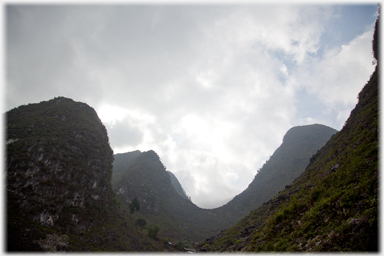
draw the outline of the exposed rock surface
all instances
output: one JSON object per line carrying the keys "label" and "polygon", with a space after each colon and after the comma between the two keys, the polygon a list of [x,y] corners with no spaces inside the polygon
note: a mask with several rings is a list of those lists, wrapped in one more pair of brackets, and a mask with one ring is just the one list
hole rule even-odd
{"label": "exposed rock surface", "polygon": [[111,186],[110,182],[112,170],[113,152],[109,146],[107,133],[94,110],[84,103],[79,103],[67,98],[59,97],[51,101],[23,106],[10,110],[7,114],[7,175],[8,206],[11,208],[15,206],[19,207],[23,214],[43,225],[68,230],[73,229],[82,230],[89,229],[94,224],[100,222],[104,219],[102,214],[90,217],[87,213],[90,209],[99,207],[103,208],[109,205]]}
{"label": "exposed rock surface", "polygon": [[119,215],[111,184],[113,152],[109,145],[107,132],[93,108],[86,104],[62,97],[58,97],[52,100],[18,107],[6,113],[7,123],[7,136],[6,140],[7,154],[6,158],[7,178],[7,251],[154,251],[163,250],[163,245],[149,238],[135,227],[132,220]]}

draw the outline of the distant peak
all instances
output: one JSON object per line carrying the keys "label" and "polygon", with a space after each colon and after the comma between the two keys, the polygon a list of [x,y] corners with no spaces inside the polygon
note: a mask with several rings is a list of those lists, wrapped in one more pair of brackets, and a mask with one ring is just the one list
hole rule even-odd
{"label": "distant peak", "polygon": [[145,158],[156,159],[154,160],[159,160],[160,158],[156,152],[152,150],[148,150],[150,151],[142,152],[141,157]]}
{"label": "distant peak", "polygon": [[296,138],[298,136],[304,136],[308,134],[323,134],[325,131],[333,134],[337,132],[338,131],[334,129],[325,125],[319,124],[309,124],[311,125],[307,125],[297,126],[293,127],[288,130],[283,139],[283,141],[284,141]]}
{"label": "distant peak", "polygon": [[137,150],[134,151],[122,153],[118,153],[114,155],[123,155],[121,156],[125,155],[129,155],[133,154],[137,155],[143,153],[141,151]]}
{"label": "distant peak", "polygon": [[330,127],[322,124],[318,124],[317,123],[313,124],[305,125],[295,126],[290,129],[289,129],[287,133],[292,130],[300,129],[315,128],[319,128],[332,129],[334,129]]}
{"label": "distant peak", "polygon": [[144,153],[144,154],[156,156],[158,157],[158,155],[154,150],[150,150],[142,153]]}

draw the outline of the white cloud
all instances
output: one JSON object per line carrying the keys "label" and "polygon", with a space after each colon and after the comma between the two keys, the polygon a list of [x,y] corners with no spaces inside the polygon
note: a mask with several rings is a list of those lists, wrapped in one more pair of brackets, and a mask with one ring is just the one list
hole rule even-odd
{"label": "white cloud", "polygon": [[331,125],[343,123],[356,100],[357,93],[368,79],[372,71],[370,42],[373,32],[369,31],[347,44],[327,51],[321,40],[324,33],[329,29],[334,12],[333,6],[268,5],[210,6],[83,6],[78,8],[58,6],[29,8],[21,5],[7,8],[7,100],[8,108],[61,96],[84,102],[95,108],[108,130],[111,145],[116,153],[138,150],[156,150],[167,169],[176,174],[187,193],[197,205],[207,207],[217,206],[244,190],[252,180],[257,171],[280,144],[284,135],[291,126],[317,122]]}
{"label": "white cloud", "polygon": [[370,76],[374,72],[372,49],[373,23],[371,29],[358,36],[348,44],[326,51],[322,59],[313,58],[309,59],[307,63],[298,69],[294,75],[297,79],[296,86],[305,88],[307,92],[318,97],[322,104],[327,108],[329,112],[336,112],[337,128],[340,129],[349,115],[354,106],[357,102],[357,96],[359,92],[367,82]]}
{"label": "white cloud", "polygon": [[114,106],[106,104],[104,105],[102,105],[97,111],[99,117],[103,123],[110,123],[114,124],[118,119],[119,121],[122,119],[126,116],[127,112],[125,109],[117,106]]}

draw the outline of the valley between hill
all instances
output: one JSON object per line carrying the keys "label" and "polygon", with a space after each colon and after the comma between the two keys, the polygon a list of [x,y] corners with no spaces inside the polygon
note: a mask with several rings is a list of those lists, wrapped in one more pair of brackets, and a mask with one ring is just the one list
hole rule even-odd
{"label": "valley between hill", "polygon": [[224,206],[214,209],[202,209],[193,204],[173,174],[168,172],[155,151],[142,152],[137,151],[113,155],[107,132],[94,109],[86,104],[62,97],[34,104],[20,106],[7,112],[6,157],[6,250],[10,252],[41,251],[84,251],[175,252],[187,247],[193,247],[200,252],[312,252],[316,251],[367,252],[379,252],[378,240],[379,142],[379,81],[380,77],[379,40],[379,21],[378,17],[372,44],[374,56],[378,64],[370,79],[358,95],[358,102],[340,132],[320,124],[294,127],[287,132],[281,145],[259,171],[247,188]]}
{"label": "valley between hill", "polygon": [[132,200],[136,198],[140,204],[141,210],[135,214],[136,218],[145,219],[148,223],[158,225],[160,229],[159,235],[175,243],[182,241],[187,244],[193,244],[234,224],[251,211],[255,209],[274,196],[303,172],[308,164],[310,157],[318,151],[337,131],[324,125],[315,124],[306,126],[295,127],[289,130],[285,136],[282,144],[260,170],[256,175],[254,179],[245,190],[223,206],[215,209],[202,209],[191,202],[183,191],[180,185],[174,185],[171,178],[175,179],[174,183],[180,183],[170,173],[161,162],[159,157],[154,151],[142,152],[136,151],[115,155],[117,163],[114,167],[115,177],[119,174],[118,179],[113,180],[114,190],[121,205],[127,213]]}

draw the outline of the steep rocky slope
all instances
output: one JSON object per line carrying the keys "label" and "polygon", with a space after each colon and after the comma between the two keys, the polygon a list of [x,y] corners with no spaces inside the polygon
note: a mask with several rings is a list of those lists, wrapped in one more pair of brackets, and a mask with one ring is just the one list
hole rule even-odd
{"label": "steep rocky slope", "polygon": [[162,250],[162,247],[145,237],[139,232],[125,219],[117,214],[114,196],[111,185],[113,154],[108,142],[107,132],[93,108],[85,104],[61,97],[52,100],[18,107],[6,113],[7,128],[6,155],[7,181],[6,185],[7,191],[7,251],[26,251],[43,250],[47,251],[68,250],[73,251],[88,250]]}
{"label": "steep rocky slope", "polygon": [[[377,66],[369,81],[358,95],[358,103],[351,113],[342,130],[333,136],[322,149],[313,156],[304,173],[275,197],[245,217],[238,223],[214,236],[207,239],[199,245],[199,251],[241,251],[245,252],[254,251],[378,251],[378,145],[378,89],[379,67]],[[375,57],[378,55],[374,47]],[[374,41],[374,46],[379,44]]]}
{"label": "steep rocky slope", "polygon": [[141,205],[141,211],[136,214],[138,218],[146,218],[150,223],[159,225],[161,230],[159,236],[169,238],[173,243],[186,240],[191,243],[197,242],[233,224],[264,202],[272,198],[281,189],[304,171],[305,167],[309,162],[310,157],[318,151],[337,130],[321,125],[309,125],[290,129],[287,133],[282,144],[270,159],[263,167],[246,190],[223,207],[211,210],[199,208],[176,191],[168,174],[158,155],[152,151],[142,153],[132,162],[131,153],[126,153],[126,164],[121,158],[118,165],[114,166],[114,172],[123,173],[120,167],[128,166],[119,181],[115,183],[115,191],[124,209],[129,213],[128,206],[135,197]]}

